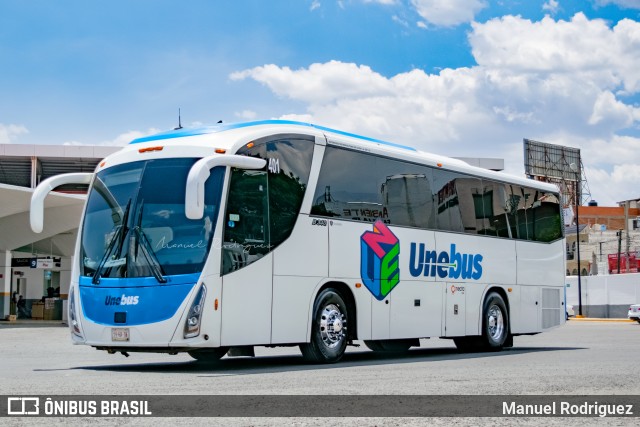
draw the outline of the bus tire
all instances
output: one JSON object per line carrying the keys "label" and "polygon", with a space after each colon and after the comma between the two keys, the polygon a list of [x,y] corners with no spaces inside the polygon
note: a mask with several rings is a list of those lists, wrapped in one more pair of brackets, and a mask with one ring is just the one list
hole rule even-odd
{"label": "bus tire", "polygon": [[397,339],[393,340],[363,340],[366,347],[375,352],[398,353],[404,353],[408,351],[410,347],[415,346],[419,346],[419,341],[416,339]]}
{"label": "bus tire", "polygon": [[228,347],[219,347],[217,348],[203,349],[193,350],[188,352],[188,354],[199,362],[206,363],[211,363],[219,361],[228,351]]}
{"label": "bus tire", "polygon": [[327,288],[318,295],[314,303],[313,318],[311,330],[311,339],[309,343],[301,344],[300,349],[305,360],[314,363],[335,363],[341,359],[345,351],[348,339],[347,328],[348,315],[347,306],[338,292],[332,288]]}
{"label": "bus tire", "polygon": [[495,292],[491,292],[486,298],[483,309],[482,344],[485,350],[492,351],[498,351],[503,348],[509,334],[509,317],[504,300],[501,295]]}

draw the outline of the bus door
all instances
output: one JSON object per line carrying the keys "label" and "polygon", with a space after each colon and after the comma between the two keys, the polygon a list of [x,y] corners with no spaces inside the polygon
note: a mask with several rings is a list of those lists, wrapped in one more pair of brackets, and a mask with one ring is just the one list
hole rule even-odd
{"label": "bus door", "polygon": [[268,181],[267,171],[262,171],[237,169],[232,171],[230,187],[224,221],[224,233],[222,245],[222,288],[221,309],[222,313],[221,342],[222,346],[258,344],[269,344],[271,339],[272,274],[273,264],[272,259],[273,255],[270,250]]}

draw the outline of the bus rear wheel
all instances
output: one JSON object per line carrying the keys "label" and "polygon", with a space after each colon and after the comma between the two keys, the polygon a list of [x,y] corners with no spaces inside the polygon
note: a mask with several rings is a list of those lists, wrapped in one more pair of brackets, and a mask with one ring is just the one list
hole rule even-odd
{"label": "bus rear wheel", "polygon": [[227,353],[228,349],[227,347],[218,347],[220,348],[201,349],[189,351],[188,354],[199,362],[206,363],[210,363],[217,362],[221,358]]}
{"label": "bus rear wheel", "polygon": [[500,351],[504,346],[509,334],[509,318],[505,303],[501,295],[495,292],[491,292],[486,298],[483,310],[483,327],[482,344],[485,349],[489,351]]}
{"label": "bus rear wheel", "polygon": [[311,331],[311,339],[309,343],[301,344],[300,349],[305,360],[314,363],[334,363],[341,359],[345,351],[348,339],[347,330],[348,313],[345,302],[338,292],[332,288],[327,288],[318,295],[314,304],[313,319]]}

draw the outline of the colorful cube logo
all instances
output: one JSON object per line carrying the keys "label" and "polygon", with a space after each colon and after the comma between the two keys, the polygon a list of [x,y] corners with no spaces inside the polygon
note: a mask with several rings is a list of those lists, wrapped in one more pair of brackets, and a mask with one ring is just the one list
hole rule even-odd
{"label": "colorful cube logo", "polygon": [[377,300],[383,300],[400,281],[399,260],[400,247],[398,239],[382,221],[378,220],[373,226],[373,231],[367,231],[361,235],[361,277],[368,290],[375,296]]}

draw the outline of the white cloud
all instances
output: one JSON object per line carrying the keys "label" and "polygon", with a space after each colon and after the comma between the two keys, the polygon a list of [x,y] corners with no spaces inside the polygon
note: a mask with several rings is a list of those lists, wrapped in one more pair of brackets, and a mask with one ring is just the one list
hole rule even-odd
{"label": "white cloud", "polygon": [[257,117],[257,113],[251,110],[243,110],[243,111],[235,113],[235,116],[240,119],[245,120],[253,120]]}
{"label": "white cloud", "polygon": [[312,103],[329,102],[339,98],[350,97],[360,97],[390,90],[387,80],[367,66],[362,66],[334,61],[322,64],[313,64],[307,69],[292,70],[288,67],[281,67],[271,64],[231,74],[230,79],[235,80],[241,80],[249,77],[266,85],[277,95]]}
{"label": "white cloud", "polygon": [[632,126],[635,108],[618,101],[612,93],[608,91],[604,91],[599,94],[593,106],[593,111],[588,121],[588,124],[596,125],[605,122],[615,129],[624,128]]}
{"label": "white cloud", "polygon": [[412,5],[423,19],[436,26],[450,27],[473,21],[477,13],[487,6],[483,0],[411,0]]}
{"label": "white cloud", "polygon": [[161,130],[153,128],[151,128],[146,131],[140,131],[134,130],[123,133],[119,135],[115,138],[111,140],[102,142],[98,145],[121,146],[126,145],[135,139],[155,134],[161,132]]}
{"label": "white cloud", "polygon": [[406,28],[410,27],[409,26],[409,23],[405,20],[396,15],[393,15],[391,20]]}
{"label": "white cloud", "polygon": [[6,125],[0,123],[0,144],[9,144],[14,143],[16,138],[23,134],[29,133],[28,129],[21,125],[10,124]]}
{"label": "white cloud", "polygon": [[121,134],[110,140],[101,141],[96,144],[88,144],[84,142],[78,141],[67,141],[62,144],[64,145],[73,145],[77,146],[82,145],[88,145],[111,146],[124,146],[128,144],[133,140],[139,138],[155,134],[163,131],[153,128],[151,128],[146,131],[142,131],[132,130]]}
{"label": "white cloud", "polygon": [[366,66],[332,61],[296,70],[271,64],[234,73],[232,79],[255,79],[279,96],[306,103],[306,111],[286,115],[285,118],[312,122],[369,136],[415,146],[420,149],[452,156],[504,157],[509,172],[523,174],[522,138],[527,138],[580,148],[594,198],[605,204],[640,196],[637,184],[640,173],[640,138],[620,135],[629,131],[636,132],[640,121],[640,110],[620,94],[640,94],[640,23],[625,19],[611,28],[602,20],[589,20],[579,13],[569,21],[555,21],[548,17],[536,23],[517,17],[505,17],[482,24],[474,23],[469,38],[478,65],[470,68],[445,69],[434,75],[417,69],[387,78]]}
{"label": "white cloud", "polygon": [[622,8],[633,9],[640,9],[640,0],[596,0],[596,4],[601,6],[605,6],[609,4],[613,4],[618,6]]}
{"label": "white cloud", "polygon": [[[640,138],[629,136],[614,135],[609,139],[592,139],[578,140],[581,147],[581,152],[583,157],[590,160],[590,163],[597,163],[601,165],[613,165],[623,163],[634,163],[640,169],[637,165],[640,165]],[[638,192],[640,197],[640,186]]]}
{"label": "white cloud", "polygon": [[549,0],[548,2],[544,3],[542,9],[548,11],[552,14],[556,14],[559,9],[559,2],[556,0]]}
{"label": "white cloud", "polygon": [[361,0],[365,3],[375,3],[385,5],[393,5],[398,3],[398,0]]}
{"label": "white cloud", "polygon": [[617,88],[621,86],[627,92],[637,92],[640,88],[640,76],[637,72],[640,66],[640,23],[624,19],[611,29],[604,20],[589,20],[582,13],[578,13],[569,21],[556,21],[548,16],[538,22],[532,22],[519,17],[509,16],[493,19],[483,24],[472,23],[473,30],[469,38],[474,56],[479,65],[485,68],[507,70],[513,73],[536,73],[541,76],[552,74],[574,75],[584,77],[588,84],[594,84],[603,88]]}
{"label": "white cloud", "polygon": [[636,198],[640,197],[640,191],[637,184],[640,180],[640,169],[637,164],[625,163],[614,165],[612,172],[602,169],[585,167],[591,194],[600,206],[617,206],[617,202]]}
{"label": "white cloud", "polygon": [[321,7],[321,3],[317,0],[313,0],[311,5],[310,7],[310,11],[313,11]]}

